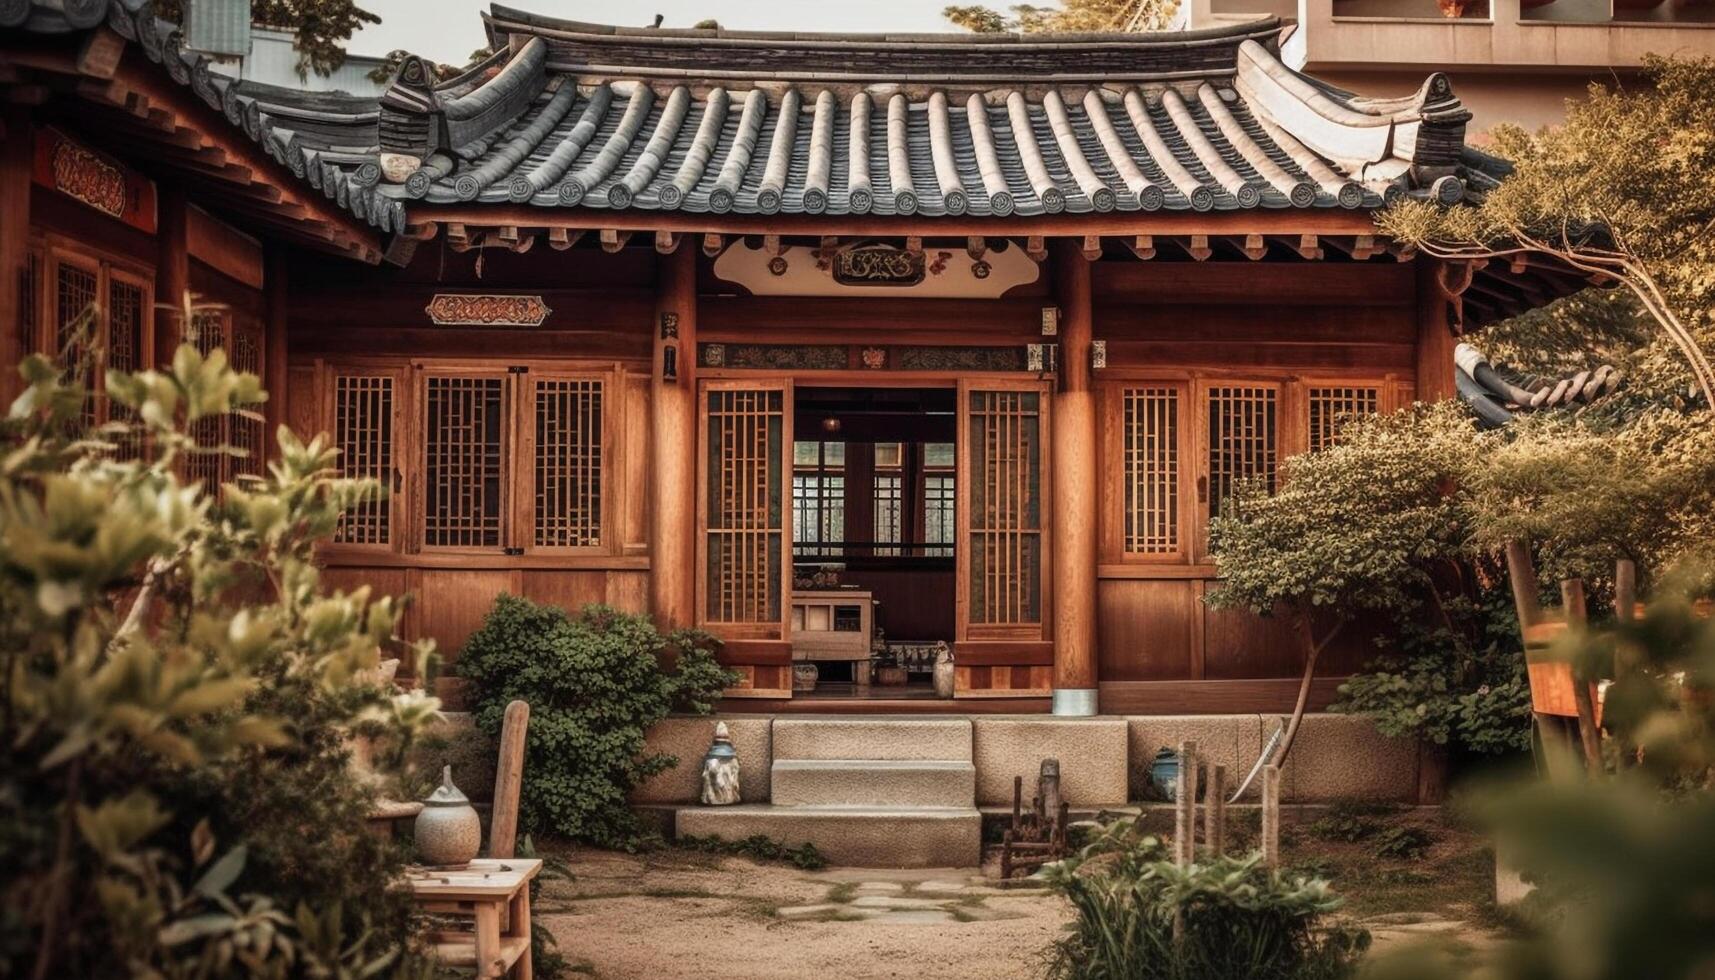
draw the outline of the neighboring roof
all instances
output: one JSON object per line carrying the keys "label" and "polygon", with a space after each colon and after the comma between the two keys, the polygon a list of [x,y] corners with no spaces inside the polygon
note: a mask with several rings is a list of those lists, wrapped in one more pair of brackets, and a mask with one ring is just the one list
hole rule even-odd
{"label": "neighboring roof", "polygon": [[1509,423],[1517,413],[1553,408],[1577,407],[1591,403],[1614,391],[1621,382],[1621,373],[1610,364],[1559,378],[1550,378],[1497,368],[1491,364],[1479,350],[1467,343],[1459,343],[1455,350],[1455,381],[1460,398],[1471,406],[1486,426],[1495,427]]}
{"label": "neighboring roof", "polygon": [[1182,33],[1066,35],[836,35],[618,28],[551,19],[496,6],[484,20],[500,53],[457,79],[438,83],[428,62],[410,58],[381,99],[315,93],[232,80],[183,47],[176,26],[155,18],[146,0],[0,0],[0,26],[49,33],[111,24],[305,181],[381,232],[403,229],[408,202],[479,202],[647,211],[948,216],[1270,208],[1373,208],[1398,195],[1434,196],[1450,204],[1493,182],[1487,159],[1464,151],[1465,111],[1444,75],[1432,74],[1413,96],[1367,100],[1290,71],[1277,58],[1278,21]]}

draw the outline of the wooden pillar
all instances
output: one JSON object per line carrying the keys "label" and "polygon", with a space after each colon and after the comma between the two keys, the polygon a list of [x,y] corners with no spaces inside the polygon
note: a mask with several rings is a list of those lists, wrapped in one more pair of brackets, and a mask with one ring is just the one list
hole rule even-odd
{"label": "wooden pillar", "polygon": [[1420,256],[1415,262],[1416,270],[1417,316],[1416,399],[1425,403],[1451,399],[1457,395],[1454,380],[1454,360],[1455,336],[1449,314],[1449,302],[1438,276],[1440,260]]}
{"label": "wooden pillar", "polygon": [[288,401],[288,264],[284,250],[276,245],[267,250],[264,283],[266,347],[264,381],[269,398],[265,405],[266,429],[265,443],[269,458],[276,457],[278,449],[275,434],[281,425],[287,424],[290,417]]}
{"label": "wooden pillar", "polygon": [[[695,624],[696,486],[697,409],[695,372],[696,352],[696,249],[683,243],[675,251],[659,257],[654,332],[654,365],[651,389],[651,524],[650,528],[651,610],[660,628],[669,629]],[[674,379],[665,377],[669,355],[673,362]]]}
{"label": "wooden pillar", "polygon": [[22,391],[22,382],[16,371],[17,364],[33,346],[34,339],[22,335],[26,318],[24,282],[28,266],[33,139],[28,106],[7,106],[0,118],[0,215],[0,280],[0,412]]}
{"label": "wooden pillar", "polygon": [[1055,298],[1060,308],[1059,343],[1060,389],[1053,400],[1051,449],[1053,506],[1050,518],[1052,614],[1054,643],[1053,708],[1056,715],[1094,715],[1097,709],[1096,630],[1096,570],[1097,480],[1094,394],[1091,389],[1091,349],[1092,335],[1091,266],[1074,240],[1056,240],[1052,257]]}
{"label": "wooden pillar", "polygon": [[176,185],[161,184],[157,198],[158,216],[157,242],[159,251],[156,282],[155,357],[157,364],[170,365],[177,347],[185,337],[187,325],[183,322],[189,294],[189,260],[187,230],[187,203],[183,190]]}

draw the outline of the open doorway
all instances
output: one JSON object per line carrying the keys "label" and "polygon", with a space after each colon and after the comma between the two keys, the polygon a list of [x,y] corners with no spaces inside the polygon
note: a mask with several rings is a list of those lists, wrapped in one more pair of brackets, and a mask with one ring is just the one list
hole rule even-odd
{"label": "open doorway", "polygon": [[931,698],[952,696],[951,649],[956,627],[956,392],[950,388],[861,388],[800,386],[795,394],[792,489],[793,583],[790,620],[796,696],[830,698]]}

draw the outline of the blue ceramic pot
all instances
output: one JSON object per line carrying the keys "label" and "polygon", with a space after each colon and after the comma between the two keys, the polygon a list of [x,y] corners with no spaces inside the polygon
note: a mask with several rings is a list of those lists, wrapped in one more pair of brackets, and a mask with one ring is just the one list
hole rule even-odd
{"label": "blue ceramic pot", "polygon": [[1168,748],[1161,748],[1155,756],[1150,769],[1151,780],[1167,801],[1176,801],[1180,777],[1180,760],[1176,752]]}

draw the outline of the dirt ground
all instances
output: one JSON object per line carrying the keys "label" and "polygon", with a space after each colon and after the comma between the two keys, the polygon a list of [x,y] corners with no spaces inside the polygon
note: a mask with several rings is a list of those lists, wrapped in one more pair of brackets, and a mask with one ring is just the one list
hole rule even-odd
{"label": "dirt ground", "polygon": [[[811,872],[780,864],[670,850],[634,856],[579,848],[543,848],[566,864],[572,877],[546,881],[536,904],[540,924],[551,931],[574,973],[611,980],[782,980],[1040,978],[1044,953],[1071,915],[1063,899],[1042,890],[1000,889],[971,869],[912,871],[833,869]],[[1426,938],[1473,949],[1498,935],[1490,901],[1491,863],[1479,839],[1444,823],[1436,811],[1405,811],[1381,814],[1339,813],[1324,823],[1302,822],[1283,832],[1283,860],[1288,868],[1328,877],[1346,899],[1345,915],[1370,929],[1378,952]],[[1422,852],[1397,858],[1377,853],[1390,827],[1421,826],[1429,840]],[[1241,822],[1235,836],[1243,847],[1247,831]]]}

